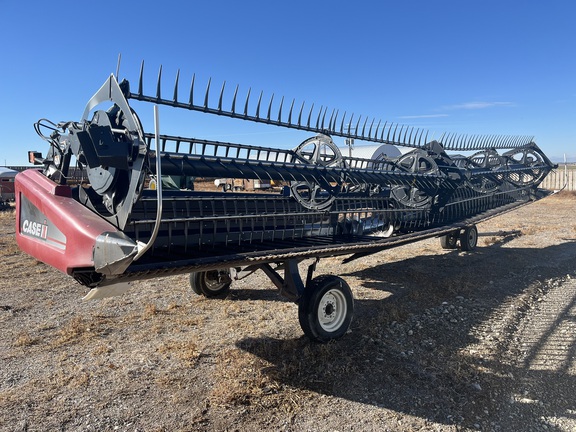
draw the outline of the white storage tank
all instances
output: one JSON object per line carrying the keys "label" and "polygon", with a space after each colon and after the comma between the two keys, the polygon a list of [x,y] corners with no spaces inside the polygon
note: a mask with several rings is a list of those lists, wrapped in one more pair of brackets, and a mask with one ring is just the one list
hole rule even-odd
{"label": "white storage tank", "polygon": [[351,155],[349,146],[338,148],[344,157],[352,155],[351,156],[355,158],[378,160],[386,158],[397,158],[407,151],[413,150],[407,147],[403,153],[398,147],[388,144],[382,144],[380,145],[352,146]]}

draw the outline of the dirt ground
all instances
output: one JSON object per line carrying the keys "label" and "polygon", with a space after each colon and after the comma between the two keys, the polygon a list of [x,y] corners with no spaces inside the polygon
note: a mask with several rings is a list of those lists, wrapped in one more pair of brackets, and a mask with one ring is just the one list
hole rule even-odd
{"label": "dirt ground", "polygon": [[[314,344],[304,337],[298,323],[297,306],[278,296],[269,280],[260,272],[234,284],[228,298],[207,300],[192,293],[186,276],[138,282],[122,297],[89,302],[80,300],[86,290],[69,278],[21,253],[14,242],[14,212],[0,212],[0,431],[105,431],[429,431],[575,431],[576,423],[576,195],[564,194],[546,199],[478,225],[482,236],[476,252],[442,251],[436,238],[391,250],[343,265],[338,258],[321,260],[315,274],[340,274],[351,285],[355,298],[355,316],[350,332],[341,339],[324,345]],[[520,230],[520,234],[496,235],[500,231]]]}

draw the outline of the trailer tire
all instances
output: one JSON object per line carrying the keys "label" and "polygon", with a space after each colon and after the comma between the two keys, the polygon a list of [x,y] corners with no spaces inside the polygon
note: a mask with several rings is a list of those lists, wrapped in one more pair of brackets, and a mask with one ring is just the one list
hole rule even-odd
{"label": "trailer tire", "polygon": [[228,294],[231,286],[231,280],[222,280],[224,275],[222,270],[211,270],[213,271],[195,272],[190,273],[190,285],[193,292],[199,295],[202,295],[208,298],[219,297],[223,297]]}
{"label": "trailer tire", "polygon": [[458,245],[459,233],[460,232],[456,231],[440,237],[440,242],[442,249],[450,250],[455,249],[456,249]]}
{"label": "trailer tire", "polygon": [[478,240],[478,231],[475,225],[473,225],[465,228],[460,234],[460,247],[462,251],[470,251],[474,250],[477,246]]}
{"label": "trailer tire", "polygon": [[309,285],[305,288],[303,296],[299,299],[299,321],[304,334],[313,341],[323,343],[342,337],[348,330],[352,321],[354,305],[352,291],[344,279],[333,275],[322,275],[312,280]]}

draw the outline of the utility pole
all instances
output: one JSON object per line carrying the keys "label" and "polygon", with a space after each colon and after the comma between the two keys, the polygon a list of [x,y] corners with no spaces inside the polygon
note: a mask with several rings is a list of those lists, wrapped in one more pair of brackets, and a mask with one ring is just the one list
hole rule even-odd
{"label": "utility pole", "polygon": [[352,155],[352,151],[354,144],[354,139],[352,138],[346,138],[345,144],[349,147],[349,156],[351,159]]}

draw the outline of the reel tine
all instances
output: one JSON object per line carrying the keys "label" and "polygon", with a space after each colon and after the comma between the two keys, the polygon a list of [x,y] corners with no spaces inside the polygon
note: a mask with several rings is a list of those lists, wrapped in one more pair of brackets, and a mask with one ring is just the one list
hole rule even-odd
{"label": "reel tine", "polygon": [[406,138],[409,127],[407,126],[406,125],[406,129],[404,133],[404,137],[402,138],[402,142],[403,144],[407,144]]}
{"label": "reel tine", "polygon": [[247,93],[247,96],[245,101],[244,112],[244,117],[247,118],[248,116],[249,99],[250,97],[251,91],[251,87],[250,87]]}
{"label": "reel tine", "polygon": [[231,108],[231,112],[234,114],[236,114],[235,110],[237,95],[239,87],[239,85],[237,85],[234,92]]}
{"label": "reel tine", "polygon": [[481,150],[485,148],[485,144],[484,144],[486,139],[486,135],[480,135],[479,138],[479,140],[477,144],[476,150]]}
{"label": "reel tine", "polygon": [[472,150],[476,151],[480,149],[481,148],[480,144],[482,139],[482,135],[478,134],[475,137],[474,144],[473,142]]}
{"label": "reel tine", "polygon": [[[398,128],[399,123],[396,123],[396,124],[393,135],[392,140],[393,143],[397,143],[396,136],[396,132]],[[401,133],[402,128],[401,126],[400,133]]]}
{"label": "reel tine", "polygon": [[[443,133],[439,139],[439,141],[437,141],[441,144],[446,148],[447,148],[445,144],[443,144],[444,138],[446,136],[446,132],[443,132]],[[425,140],[426,142],[425,143],[428,141],[426,140]]]}
{"label": "reel tine", "polygon": [[[331,131],[332,122],[334,117],[335,109],[333,109],[331,113],[331,114],[328,125],[328,130]],[[322,127],[324,130],[324,117],[322,123]]]}
{"label": "reel tine", "polygon": [[480,135],[476,135],[475,134],[474,139],[471,149],[474,150],[478,150],[478,144],[480,139]]}
{"label": "reel tine", "polygon": [[386,141],[389,143],[390,143],[390,133],[392,129],[393,123],[391,123],[388,129],[388,132]]}
{"label": "reel tine", "polygon": [[477,135],[469,135],[467,139],[467,150],[472,150],[473,148],[474,143],[476,136]]}
{"label": "reel tine", "polygon": [[408,138],[408,143],[411,147],[412,145],[412,135],[414,128],[413,126],[410,130],[410,134]]}
{"label": "reel tine", "polygon": [[486,149],[487,144],[486,144],[488,140],[488,135],[482,135],[480,138],[480,142],[477,144],[479,145],[478,150],[483,149],[483,150]]}
{"label": "reel tine", "polygon": [[481,149],[481,145],[483,137],[483,135],[477,135],[474,144],[473,150],[477,150]]}
{"label": "reel tine", "polygon": [[278,123],[281,123],[283,103],[284,103],[284,96],[282,96],[278,113]]}
{"label": "reel tine", "polygon": [[210,76],[207,86],[204,101],[204,109],[207,110],[208,110],[209,96],[210,87],[211,83],[211,78]]}
{"label": "reel tine", "polygon": [[527,140],[528,136],[522,136],[520,137],[519,138],[519,142],[517,144],[518,147],[525,146],[528,142]]}
{"label": "reel tine", "polygon": [[512,136],[510,142],[509,146],[512,148],[517,147],[517,144],[521,138],[522,137],[516,136]]}
{"label": "reel tine", "polygon": [[180,69],[178,69],[177,72],[175,81],[173,97],[173,101],[174,103],[178,103],[178,87],[179,81]]}
{"label": "reel tine", "polygon": [[327,113],[328,107],[326,107],[324,111],[324,113],[322,117],[321,128],[323,131],[324,129],[325,118]]}
{"label": "reel tine", "polygon": [[478,150],[484,150],[488,149],[488,135],[482,135],[479,143],[477,144],[479,145]]}
{"label": "reel tine", "polygon": [[456,140],[456,142],[455,146],[458,150],[462,149],[463,142],[464,136],[463,134],[460,134]]}
{"label": "reel tine", "polygon": [[379,121],[377,125],[377,127],[374,134],[374,139],[377,139],[378,133],[379,128],[381,123],[381,119],[379,119]]}
{"label": "reel tine", "polygon": [[524,146],[528,145],[533,142],[533,137],[528,135],[526,135],[522,145]]}
{"label": "reel tine", "polygon": [[459,143],[462,136],[462,134],[456,134],[455,136],[454,145],[454,149],[457,150],[459,149]]}
{"label": "reel tine", "polygon": [[503,137],[502,135],[496,135],[495,138],[494,147],[498,148],[502,145],[501,144]]}
{"label": "reel tine", "polygon": [[469,137],[466,133],[466,136],[465,134],[462,141],[461,148],[464,150],[468,150],[469,141]]}
{"label": "reel tine", "polygon": [[387,124],[387,121],[385,121],[385,123],[382,129],[381,134],[380,141],[383,141],[384,140],[383,137]]}
{"label": "reel tine", "polygon": [[162,69],[162,65],[160,65],[157,82],[156,97],[159,101],[161,98],[161,83]]}
{"label": "reel tine", "polygon": [[365,130],[367,123],[367,121],[369,117],[366,117],[366,118],[363,125],[362,132],[362,139],[364,139],[365,135]]}
{"label": "reel tine", "polygon": [[312,112],[313,112],[314,104],[315,103],[312,103],[310,111],[308,117],[307,123],[307,127],[310,128],[310,124]]}
{"label": "reel tine", "polygon": [[467,142],[467,136],[466,134],[462,134],[461,137],[460,142],[459,140],[458,147],[459,149],[464,151],[466,150]]}
{"label": "reel tine", "polygon": [[138,86],[138,95],[141,96],[143,95],[143,74],[144,66],[144,62],[142,59],[141,65],[139,77]]}
{"label": "reel tine", "polygon": [[299,112],[298,121],[298,125],[300,128],[301,124],[301,117],[303,112],[304,104],[305,106],[305,101],[303,101]]}
{"label": "reel tine", "polygon": [[329,124],[329,129],[332,134],[334,132],[336,128],[336,124],[339,113],[339,110],[333,110],[331,116]]}
{"label": "reel tine", "polygon": [[320,107],[320,108],[316,122],[316,129],[318,129],[320,125],[320,118],[322,114],[323,108],[323,106]]}
{"label": "reel tine", "polygon": [[499,137],[496,135],[492,135],[491,137],[490,144],[490,148],[495,148],[497,139]]}
{"label": "reel tine", "polygon": [[223,83],[219,97],[218,107],[218,111],[222,111],[222,103],[224,91],[225,89],[226,81],[223,82]]}
{"label": "reel tine", "polygon": [[256,114],[255,116],[258,120],[260,117],[260,110],[261,102],[263,94],[263,91],[261,91],[257,104],[256,110]]}
{"label": "reel tine", "polygon": [[344,124],[347,112],[345,110],[341,121],[340,130],[340,134],[344,134]]}
{"label": "reel tine", "polygon": [[420,147],[421,138],[423,134],[424,130],[425,129],[422,129],[418,128],[414,137],[413,146],[414,147]]}
{"label": "reel tine", "polygon": [[491,147],[493,148],[497,148],[498,146],[499,136],[497,135],[493,135],[492,138],[491,143]]}
{"label": "reel tine", "polygon": [[348,130],[347,134],[350,135],[351,133],[351,124],[354,117],[354,113],[352,113],[351,117],[348,123]]}
{"label": "reel tine", "polygon": [[[398,142],[403,145],[407,144],[406,143],[405,141],[406,137],[406,134],[408,129],[406,125],[402,124],[398,136]],[[402,133],[404,132],[404,137],[402,137]],[[406,127],[406,131],[405,129]]]}
{"label": "reel tine", "polygon": [[270,122],[271,118],[271,110],[273,102],[274,97],[274,93],[272,93],[268,108],[267,113],[267,121]]}
{"label": "reel tine", "polygon": [[453,138],[454,134],[452,133],[448,133],[446,137],[446,143],[447,141],[446,148],[453,150],[452,146]]}
{"label": "reel tine", "polygon": [[478,135],[477,142],[476,140],[474,150],[480,150],[484,148],[483,142],[484,144],[485,135]]}
{"label": "reel tine", "polygon": [[465,150],[469,150],[470,149],[470,145],[471,139],[472,137],[467,134],[466,133],[466,137],[464,141],[464,148]]}
{"label": "reel tine", "polygon": [[295,103],[295,99],[294,98],[291,104],[288,116],[288,124],[291,125],[292,125],[292,116],[293,108]]}
{"label": "reel tine", "polygon": [[193,74],[190,87],[189,98],[189,107],[193,107],[194,105],[193,100],[194,90],[195,78],[195,74]]}
{"label": "reel tine", "polygon": [[453,150],[455,149],[455,147],[454,140],[457,139],[457,134],[453,133],[450,133],[447,138],[449,148]]}
{"label": "reel tine", "polygon": [[443,145],[445,149],[450,149],[450,147],[449,142],[451,133],[447,132],[444,132],[440,138],[440,140],[439,142]]}
{"label": "reel tine", "polygon": [[358,132],[359,126],[362,116],[363,115],[360,115],[357,122],[354,133],[356,137],[357,135],[358,137]]}

